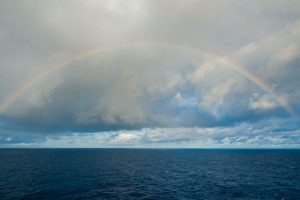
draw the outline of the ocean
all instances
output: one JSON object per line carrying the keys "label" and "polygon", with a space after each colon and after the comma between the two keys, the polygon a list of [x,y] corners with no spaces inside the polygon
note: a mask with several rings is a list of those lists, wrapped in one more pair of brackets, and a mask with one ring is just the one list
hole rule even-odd
{"label": "ocean", "polygon": [[207,200],[224,199],[259,199],[300,200],[300,150],[253,150],[213,149],[0,149],[0,200],[35,199],[43,200],[52,199],[131,199],[203,199]]}

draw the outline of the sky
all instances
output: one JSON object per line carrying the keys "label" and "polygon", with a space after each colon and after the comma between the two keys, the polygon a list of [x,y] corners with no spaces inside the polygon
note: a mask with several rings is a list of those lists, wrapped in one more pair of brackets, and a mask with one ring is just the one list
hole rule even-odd
{"label": "sky", "polygon": [[95,148],[109,147],[150,148],[300,148],[300,0],[214,0],[210,1],[198,0],[109,0],[105,1],[87,0],[66,0],[34,1],[0,0],[0,147]]}

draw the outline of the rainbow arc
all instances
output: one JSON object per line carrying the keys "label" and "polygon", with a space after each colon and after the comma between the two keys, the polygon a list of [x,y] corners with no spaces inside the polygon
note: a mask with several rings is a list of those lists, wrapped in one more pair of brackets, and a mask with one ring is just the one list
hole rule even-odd
{"label": "rainbow arc", "polygon": [[271,87],[266,84],[260,77],[256,75],[245,67],[241,65],[230,60],[229,58],[223,57],[215,53],[203,50],[198,48],[182,45],[170,43],[144,42],[146,43],[139,43],[123,44],[112,46],[95,48],[72,56],[55,65],[45,67],[46,69],[18,87],[4,99],[0,105],[0,113],[3,113],[8,110],[17,99],[29,90],[36,84],[44,79],[45,79],[53,74],[57,71],[62,69],[67,66],[74,61],[83,59],[89,56],[96,54],[100,54],[111,51],[119,49],[128,48],[135,46],[143,46],[148,45],[155,46],[172,47],[182,49],[184,49],[198,53],[202,55],[206,55],[211,57],[217,61],[224,64],[244,77],[256,85],[272,97],[274,101],[284,108],[291,116],[296,116],[293,110],[289,105],[287,100],[283,98],[278,96]]}

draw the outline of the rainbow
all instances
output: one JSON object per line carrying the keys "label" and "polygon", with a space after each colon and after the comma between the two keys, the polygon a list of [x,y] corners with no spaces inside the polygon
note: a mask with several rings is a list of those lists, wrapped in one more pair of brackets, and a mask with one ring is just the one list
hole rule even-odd
{"label": "rainbow", "polygon": [[57,71],[67,66],[74,61],[82,59],[94,54],[101,54],[109,51],[136,46],[143,46],[147,45],[156,46],[162,46],[183,49],[210,56],[217,61],[224,64],[244,77],[256,85],[268,94],[291,115],[297,116],[289,105],[287,100],[283,98],[278,96],[271,87],[266,84],[262,79],[247,69],[247,68],[232,61],[229,58],[223,57],[214,53],[197,48],[188,46],[169,43],[163,43],[149,42],[147,43],[139,43],[123,44],[115,46],[111,46],[102,48],[97,48],[74,55],[53,66],[46,67],[46,69],[35,76],[33,78],[22,84],[18,87],[4,99],[0,105],[0,113],[4,112],[23,94],[31,88],[37,83],[42,80],[46,78]]}

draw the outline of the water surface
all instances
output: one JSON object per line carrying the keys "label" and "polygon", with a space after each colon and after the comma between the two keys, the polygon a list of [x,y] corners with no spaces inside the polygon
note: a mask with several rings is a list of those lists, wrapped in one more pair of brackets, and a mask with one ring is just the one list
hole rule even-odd
{"label": "water surface", "polygon": [[46,149],[0,149],[0,200],[33,199],[167,199],[271,199],[300,199],[300,150],[234,150],[168,149]]}

